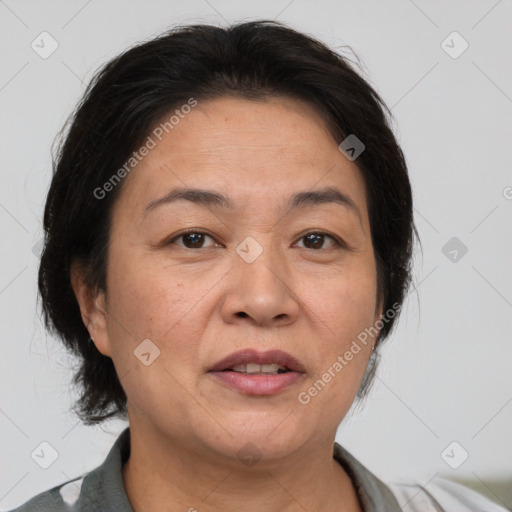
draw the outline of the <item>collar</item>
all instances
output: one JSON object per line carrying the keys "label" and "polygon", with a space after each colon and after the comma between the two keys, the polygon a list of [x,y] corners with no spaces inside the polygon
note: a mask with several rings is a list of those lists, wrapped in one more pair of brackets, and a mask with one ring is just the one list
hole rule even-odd
{"label": "collar", "polygon": [[402,509],[391,491],[387,486],[365,467],[352,455],[339,444],[334,442],[333,458],[340,463],[351,479],[356,489],[361,505],[363,512],[402,512]]}
{"label": "collar", "polygon": [[[105,512],[109,511],[124,512],[133,512],[126,493],[122,477],[122,468],[130,456],[130,431],[129,426],[121,433],[111,449],[103,464],[88,474],[83,481],[78,506],[78,512]],[[334,443],[333,454],[334,459],[341,465],[353,481],[364,512],[401,512],[400,506],[388,487],[368,470],[354,457],[338,443]]]}

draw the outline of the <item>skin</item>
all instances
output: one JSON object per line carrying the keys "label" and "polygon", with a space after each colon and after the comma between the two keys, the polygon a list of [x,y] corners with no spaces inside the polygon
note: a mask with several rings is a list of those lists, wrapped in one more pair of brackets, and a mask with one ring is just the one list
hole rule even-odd
{"label": "skin", "polygon": [[[361,510],[351,479],[331,455],[337,429],[353,402],[372,350],[371,341],[306,406],[300,403],[297,396],[315,383],[362,332],[380,317],[375,260],[371,239],[364,179],[359,169],[340,152],[321,117],[312,107],[295,99],[279,97],[263,101],[224,98],[201,102],[165,136],[125,180],[113,211],[106,292],[89,291],[78,268],[74,269],[72,281],[86,325],[99,351],[112,358],[127,397],[131,437],[131,455],[123,470],[124,483],[134,511],[274,511]],[[217,361],[242,348],[285,350],[301,361],[307,371],[298,383],[271,396],[248,396],[224,385],[207,372]],[[180,200],[144,211],[147,205],[177,187],[205,188],[223,193],[235,203],[232,210]],[[285,205],[291,194],[316,189],[333,186],[351,198],[359,213],[337,203],[316,204],[289,211]],[[252,264],[245,262],[234,249],[250,234],[264,250]],[[148,338],[160,349],[160,356],[147,367],[133,354],[139,343]],[[253,465],[243,464],[237,452],[248,443],[254,445],[262,458]],[[178,234],[189,227],[210,233],[202,245]],[[303,236],[310,230],[339,237],[346,245],[339,247],[328,236],[316,244]]]}

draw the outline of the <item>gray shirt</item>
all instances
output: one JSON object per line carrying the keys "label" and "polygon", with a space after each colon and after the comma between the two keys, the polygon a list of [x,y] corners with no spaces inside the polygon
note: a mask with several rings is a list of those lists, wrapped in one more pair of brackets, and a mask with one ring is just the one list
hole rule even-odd
{"label": "gray shirt", "polygon": [[[386,485],[369,471],[339,444],[334,443],[333,457],[340,463],[351,478],[356,487],[363,512],[437,512],[445,510],[451,512],[506,512],[506,510],[463,486],[444,480],[435,484],[430,483],[428,489],[416,484],[398,484]],[[122,467],[129,457],[130,451],[130,432],[128,427],[119,436],[102,465],[82,477],[66,482],[36,496],[11,512],[133,512],[124,488],[122,477]]]}

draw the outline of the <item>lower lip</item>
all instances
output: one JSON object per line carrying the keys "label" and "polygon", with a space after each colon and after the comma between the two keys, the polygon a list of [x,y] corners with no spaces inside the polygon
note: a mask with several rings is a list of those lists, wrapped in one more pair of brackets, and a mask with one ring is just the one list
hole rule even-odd
{"label": "lower lip", "polygon": [[252,395],[270,395],[275,394],[297,382],[304,374],[297,372],[288,372],[274,375],[250,374],[239,373],[231,371],[225,371],[221,372],[209,372],[213,375],[227,385],[245,394]]}

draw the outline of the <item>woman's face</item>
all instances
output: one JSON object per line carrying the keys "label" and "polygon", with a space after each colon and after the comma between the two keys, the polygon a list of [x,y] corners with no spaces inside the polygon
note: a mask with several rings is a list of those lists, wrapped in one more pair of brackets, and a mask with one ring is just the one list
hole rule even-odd
{"label": "woman's face", "polygon": [[[374,324],[380,313],[376,300],[376,269],[371,239],[364,182],[359,169],[341,153],[318,114],[309,105],[287,98],[257,101],[227,98],[200,102],[157,142],[126,179],[113,211],[105,296],[98,297],[106,316],[89,324],[98,349],[112,358],[128,399],[130,421],[193,450],[233,457],[249,442],[267,458],[280,458],[309,443],[332,440],[359,387],[371,350],[371,340],[338,371],[332,369],[362,331]],[[236,388],[210,370],[224,357],[243,349],[284,351],[298,360],[304,368],[289,385],[266,394],[258,388]],[[207,200],[206,194],[161,201],[176,189],[202,189],[225,197],[227,201]],[[250,382],[283,379],[282,375],[266,377],[234,374],[234,380]],[[329,188],[336,190],[349,201],[333,201],[333,195],[305,195]],[[331,379],[311,394],[307,391],[331,369]],[[180,236],[187,229],[195,233]]]}

